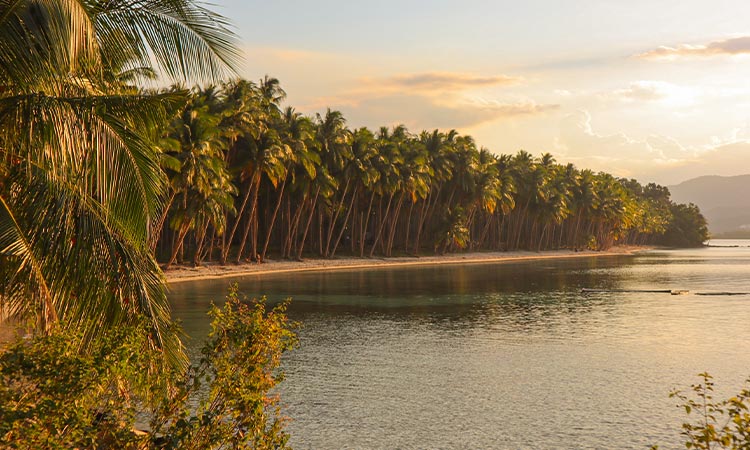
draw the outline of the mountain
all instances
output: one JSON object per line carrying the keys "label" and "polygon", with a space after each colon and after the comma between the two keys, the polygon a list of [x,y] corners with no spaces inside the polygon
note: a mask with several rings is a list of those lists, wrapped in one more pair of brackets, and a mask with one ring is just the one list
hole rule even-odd
{"label": "mountain", "polygon": [[694,203],[698,205],[708,222],[709,230],[713,234],[750,231],[750,174],[729,177],[717,176],[704,176],[685,181],[677,185],[668,187],[673,201],[680,203]]}

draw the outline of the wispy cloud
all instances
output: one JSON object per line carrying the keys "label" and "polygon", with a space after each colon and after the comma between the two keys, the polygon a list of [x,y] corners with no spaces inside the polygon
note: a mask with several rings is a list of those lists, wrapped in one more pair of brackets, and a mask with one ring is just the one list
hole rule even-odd
{"label": "wispy cloud", "polygon": [[509,86],[521,83],[522,78],[504,75],[491,75],[487,76],[464,73],[448,72],[423,72],[425,73],[399,74],[382,78],[364,78],[360,80],[363,89],[371,91],[384,92],[405,92],[429,95],[439,95],[495,86]]}
{"label": "wispy cloud", "polygon": [[425,72],[412,74],[399,74],[377,78],[361,78],[356,85],[335,95],[319,98],[304,107],[305,110],[316,110],[326,107],[340,109],[350,118],[350,122],[357,125],[375,126],[402,123],[413,129],[452,128],[468,128],[494,120],[541,114],[560,107],[556,104],[541,104],[527,98],[505,98],[499,99],[487,94],[487,88],[502,88],[516,85],[522,82],[522,78],[505,75],[481,75],[453,72]]}
{"label": "wispy cloud", "polygon": [[505,102],[498,100],[491,100],[480,98],[476,98],[465,102],[464,105],[468,107],[472,107],[494,113],[498,117],[509,117],[538,114],[561,108],[559,104],[540,104],[531,100],[525,100],[513,102]]}
{"label": "wispy cloud", "polygon": [[667,93],[665,87],[670,87],[669,83],[664,83],[644,81],[636,81],[638,82],[633,82],[626,88],[617,89],[604,95],[626,101],[656,101],[661,100],[667,97]]}
{"label": "wispy cloud", "polygon": [[355,126],[366,125],[372,127],[383,125],[403,124],[414,130],[429,129],[464,129],[495,120],[516,118],[541,114],[558,109],[560,105],[552,104],[540,104],[530,100],[509,101],[505,102],[497,100],[453,98],[449,99],[437,99],[430,96],[415,94],[387,94],[360,98],[345,96],[319,99],[315,106],[325,105],[335,109],[341,109]]}
{"label": "wispy cloud", "polygon": [[642,138],[634,137],[624,132],[603,133],[592,126],[592,117],[587,110],[579,110],[561,119],[559,135],[555,139],[555,152],[564,160],[572,162],[579,166],[610,172],[618,176],[636,177],[668,184],[678,182],[701,175],[711,174],[722,175],[737,175],[747,172],[746,167],[736,162],[750,158],[750,127],[738,128],[733,130],[724,138],[715,137],[704,145],[689,145],[674,137],[657,134],[651,134]]}
{"label": "wispy cloud", "polygon": [[739,55],[750,54],[750,36],[740,36],[699,45],[685,44],[678,45],[673,47],[669,46],[660,46],[655,49],[635,55],[637,58],[657,60],[673,60],[685,58],[707,57],[721,55]]}
{"label": "wispy cloud", "polygon": [[614,172],[625,173],[627,169],[631,169],[640,165],[668,165],[675,164],[696,158],[695,150],[687,148],[674,139],[666,136],[656,135],[651,135],[644,139],[635,139],[622,132],[607,134],[603,134],[593,130],[590,113],[584,110],[580,110],[565,117],[561,123],[560,135],[557,140],[557,150],[571,159],[596,160],[609,163]]}
{"label": "wispy cloud", "polygon": [[601,100],[609,101],[613,100],[628,103],[659,102],[667,106],[672,107],[688,106],[694,104],[696,99],[700,94],[699,90],[689,87],[681,86],[662,81],[644,80],[631,82],[627,87],[599,93],[598,96]]}

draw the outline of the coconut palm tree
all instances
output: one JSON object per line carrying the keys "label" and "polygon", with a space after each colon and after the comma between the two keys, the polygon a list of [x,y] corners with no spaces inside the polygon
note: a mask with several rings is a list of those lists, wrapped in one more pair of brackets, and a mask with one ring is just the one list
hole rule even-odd
{"label": "coconut palm tree", "polygon": [[373,159],[377,157],[374,134],[368,129],[363,127],[353,131],[351,135],[351,145],[352,157],[351,161],[347,166],[346,176],[350,178],[354,186],[345,217],[329,255],[333,257],[346,230],[350,219],[352,224],[350,236],[353,254],[357,239],[364,243],[364,236],[356,231],[362,227],[356,227],[355,223],[359,220],[360,224],[364,223],[362,211],[357,219],[358,202],[361,192],[367,192],[379,178],[380,174],[373,165]]}
{"label": "coconut palm tree", "polygon": [[251,260],[257,253],[258,219],[258,203],[262,178],[265,176],[276,187],[286,176],[286,168],[294,156],[290,146],[284,142],[276,129],[268,127],[264,130],[258,138],[249,144],[246,148],[248,152],[247,159],[243,167],[243,175],[250,180],[250,187],[252,194],[249,213],[246,219],[245,227],[237,254],[236,262],[240,262],[250,231],[254,229],[251,245]]}
{"label": "coconut palm tree", "polygon": [[[400,171],[404,161],[402,154],[403,126],[394,127],[393,133],[386,127],[381,127],[378,133],[376,141],[376,148],[381,158],[375,161],[380,163],[375,166],[380,173],[378,180],[372,188],[373,195],[378,194],[379,200],[376,217],[374,240],[368,256],[373,256],[381,240],[392,209],[394,196],[402,190],[402,182]],[[382,209],[385,200],[385,210]]]}
{"label": "coconut palm tree", "polygon": [[427,196],[423,202],[418,216],[413,254],[418,255],[421,241],[422,234],[434,212],[438,203],[443,185],[453,177],[453,165],[449,156],[457,134],[456,130],[452,130],[446,134],[435,130],[431,133],[425,132],[420,134],[419,140],[426,150],[431,175],[429,183]]}
{"label": "coconut palm tree", "polygon": [[[401,171],[406,197],[409,204],[409,208],[406,215],[407,221],[404,227],[404,250],[409,253],[409,239],[411,234],[413,210],[417,203],[422,202],[426,202],[431,184],[431,180],[434,175],[434,171],[429,163],[429,154],[425,145],[418,138],[410,138],[408,144],[402,152],[404,158],[404,162]],[[391,236],[389,247],[389,253],[392,246],[394,236]]]}
{"label": "coconut palm tree", "polygon": [[201,262],[204,243],[209,225],[220,235],[223,231],[226,223],[223,209],[234,211],[232,196],[236,191],[226,167],[224,156],[226,141],[222,138],[219,126],[222,116],[215,112],[217,99],[213,87],[202,90],[196,89],[181,114],[173,121],[171,134],[179,143],[179,149],[172,156],[180,163],[170,182],[177,200],[173,205],[170,225],[177,233],[170,258],[167,263],[167,267],[174,263],[189,231],[196,230],[196,248],[194,252],[193,262],[196,266]]}
{"label": "coconut palm tree", "polygon": [[191,0],[39,1],[0,0],[0,273],[0,307],[5,315],[33,317],[39,330],[47,330],[55,324],[78,327],[90,338],[105,328],[145,315],[153,323],[153,344],[167,349],[172,362],[181,360],[179,340],[167,330],[169,311],[164,292],[162,275],[150,253],[148,230],[164,198],[165,178],[160,168],[158,151],[149,138],[148,130],[161,126],[185,98],[178,93],[148,94],[112,81],[114,73],[130,71],[140,83],[139,73],[153,72],[172,80],[212,80],[230,73],[239,57],[226,21]]}

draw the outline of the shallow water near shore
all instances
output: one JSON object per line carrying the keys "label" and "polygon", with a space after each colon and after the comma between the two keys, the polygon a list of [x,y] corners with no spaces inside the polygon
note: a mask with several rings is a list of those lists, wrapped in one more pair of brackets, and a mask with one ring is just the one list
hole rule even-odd
{"label": "shallow water near shore", "polygon": [[[750,292],[750,241],[714,241],[711,248],[647,252],[641,255],[440,266],[402,267],[248,276],[244,278],[181,283],[171,287],[174,315],[182,320],[194,348],[208,329],[207,307],[212,300],[220,303],[230,283],[236,281],[247,296],[267,295],[272,303],[291,296],[290,318],[302,322],[301,345],[284,359],[287,376],[280,389],[294,448],[646,448],[653,443],[665,448],[684,448],[679,433],[684,414],[667,395],[675,387],[688,387],[703,370],[715,375],[718,399],[740,390],[750,372],[750,296],[695,296],[695,292]],[[689,289],[688,295],[623,292],[580,293],[583,288],[604,290],[625,289]]]}

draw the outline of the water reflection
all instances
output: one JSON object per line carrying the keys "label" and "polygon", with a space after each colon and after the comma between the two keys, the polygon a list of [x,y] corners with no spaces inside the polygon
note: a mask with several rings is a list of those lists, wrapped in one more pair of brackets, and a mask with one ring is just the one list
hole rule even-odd
{"label": "water reflection", "polygon": [[[713,248],[696,250],[659,252],[633,257],[622,256],[501,264],[436,266],[245,277],[237,282],[247,296],[267,295],[272,303],[291,296],[290,318],[302,321],[301,346],[284,361],[288,376],[282,390],[295,448],[633,448],[659,443],[668,448],[679,440],[680,413],[666,395],[673,387],[689,385],[694,374],[708,369],[717,377],[726,394],[738,388],[750,370],[750,352],[746,352],[750,331],[750,296],[723,298],[634,293],[581,294],[581,289],[631,289],[750,290],[750,248]],[[175,312],[191,335],[202,336],[209,327],[205,312],[211,300],[221,301],[230,280],[176,284],[171,295]]]}

